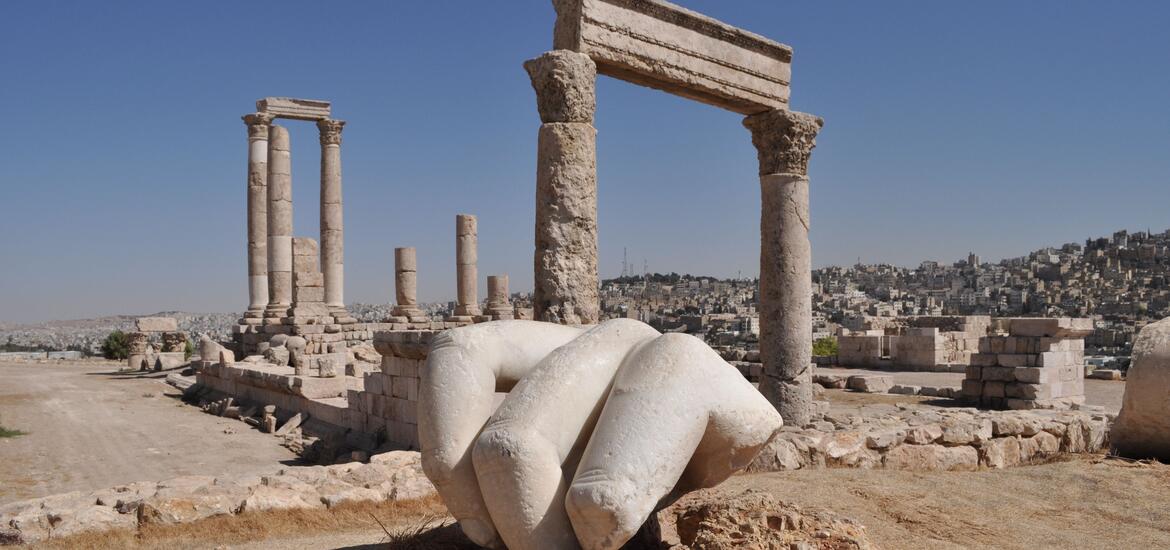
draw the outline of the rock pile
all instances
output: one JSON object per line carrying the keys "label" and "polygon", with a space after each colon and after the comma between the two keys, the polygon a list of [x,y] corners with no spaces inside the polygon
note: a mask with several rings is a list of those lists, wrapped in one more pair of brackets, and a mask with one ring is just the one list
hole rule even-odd
{"label": "rock pile", "polygon": [[351,463],[329,466],[289,467],[270,475],[229,477],[185,476],[158,482],[141,482],[90,492],[74,492],[7,504],[0,507],[0,541],[26,544],[85,532],[118,529],[136,529],[139,525],[188,523],[209,517],[272,510],[331,508],[346,502],[371,501],[402,501],[429,498],[436,494],[434,488],[422,472],[419,452],[395,451],[374,456],[369,464]]}

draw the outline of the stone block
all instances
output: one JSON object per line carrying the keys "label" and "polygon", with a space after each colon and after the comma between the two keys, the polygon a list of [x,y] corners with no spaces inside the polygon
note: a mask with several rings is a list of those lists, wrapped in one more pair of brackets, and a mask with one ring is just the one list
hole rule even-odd
{"label": "stone block", "polygon": [[982,379],[985,381],[995,381],[1008,382],[1016,380],[1015,373],[1016,369],[1011,367],[982,367]]}
{"label": "stone block", "polygon": [[1009,320],[1009,331],[1012,336],[1048,337],[1063,338],[1083,338],[1093,331],[1093,320],[1086,318],[1013,318]]}
{"label": "stone block", "polygon": [[976,380],[980,380],[982,377],[982,367],[977,365],[971,364],[973,365],[966,365],[964,369],[965,377],[967,379]]}
{"label": "stone block", "polygon": [[1000,398],[1005,397],[1005,382],[1001,381],[985,381],[983,385],[983,391],[982,395],[985,397],[996,397]]}
{"label": "stone block", "polygon": [[1027,367],[1036,366],[1036,355],[1028,354],[1003,353],[997,356],[997,360],[1000,365],[1006,367]]}
{"label": "stone block", "polygon": [[893,385],[893,380],[891,376],[877,375],[857,375],[855,376],[850,376],[847,381],[847,388],[851,390],[869,393],[886,393]]}
{"label": "stone block", "polygon": [[1088,376],[1088,378],[1096,379],[1117,381],[1122,379],[1122,374],[1120,370],[1108,369],[1098,369],[1091,372]]}
{"label": "stone block", "polygon": [[330,118],[331,104],[327,101],[302,99],[282,97],[267,97],[257,101],[256,105],[257,111],[269,114],[279,118],[302,120],[322,120]]}
{"label": "stone block", "polygon": [[1019,438],[1014,437],[1001,437],[986,441],[979,446],[979,451],[980,464],[989,468],[1000,469],[1020,464],[1023,460]]}
{"label": "stone block", "polygon": [[323,273],[316,271],[303,271],[295,273],[294,278],[294,289],[299,288],[323,287],[324,283],[324,278]]}
{"label": "stone block", "polygon": [[887,392],[893,394],[910,395],[917,395],[921,389],[919,386],[909,385],[893,385]]}
{"label": "stone block", "polygon": [[1056,367],[1072,365],[1079,366],[1083,364],[1083,356],[1077,352],[1061,351],[1051,351],[1038,354],[1036,362],[1036,366],[1046,367],[1051,366]]}
{"label": "stone block", "polygon": [[1031,384],[1045,384],[1057,381],[1059,377],[1059,370],[1053,367],[1023,367],[1014,369],[1014,377],[1016,381]]}
{"label": "stone block", "polygon": [[176,319],[169,317],[141,317],[136,320],[137,331],[142,333],[159,332],[174,332],[178,331],[178,324]]}
{"label": "stone block", "polygon": [[900,445],[888,451],[883,458],[883,463],[886,468],[904,470],[921,471],[973,470],[979,465],[979,455],[975,448],[970,446],[947,447],[942,445]]}
{"label": "stone block", "polygon": [[979,353],[970,355],[970,365],[980,367],[997,366],[998,364],[998,355],[995,353]]}
{"label": "stone block", "polygon": [[554,35],[554,49],[585,53],[595,61],[599,73],[675,94],[743,114],[751,114],[778,109],[787,109],[792,53],[789,47],[666,2],[630,2],[618,0],[566,0],[553,3],[557,13]]}
{"label": "stone block", "polygon": [[[303,303],[324,302],[324,288],[320,287],[296,287],[293,293],[293,300],[298,306]],[[324,332],[324,327],[321,327],[321,331]]]}
{"label": "stone block", "polygon": [[1055,384],[1040,384],[1012,383],[1005,386],[1005,396],[1011,398],[1033,400],[1044,400],[1059,396],[1054,394]]}

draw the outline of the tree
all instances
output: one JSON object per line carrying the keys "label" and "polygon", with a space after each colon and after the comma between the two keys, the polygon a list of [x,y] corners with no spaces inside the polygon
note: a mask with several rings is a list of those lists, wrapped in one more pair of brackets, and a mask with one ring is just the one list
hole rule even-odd
{"label": "tree", "polygon": [[184,359],[189,360],[192,355],[194,351],[194,347],[190,339],[185,341],[184,350]]}
{"label": "tree", "polygon": [[829,356],[838,355],[839,347],[837,340],[831,337],[827,337],[816,340],[813,345],[812,354],[814,356]]}
{"label": "tree", "polygon": [[120,330],[116,330],[107,336],[101,347],[102,353],[106,359],[117,360],[127,360],[129,353],[129,345],[127,335]]}

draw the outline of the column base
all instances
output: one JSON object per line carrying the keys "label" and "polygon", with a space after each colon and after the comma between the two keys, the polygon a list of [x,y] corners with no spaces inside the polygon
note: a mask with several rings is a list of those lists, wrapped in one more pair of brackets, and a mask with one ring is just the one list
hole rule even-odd
{"label": "column base", "polygon": [[453,313],[453,316],[464,316],[473,317],[482,315],[482,312],[478,306],[479,305],[461,305],[456,307]]}

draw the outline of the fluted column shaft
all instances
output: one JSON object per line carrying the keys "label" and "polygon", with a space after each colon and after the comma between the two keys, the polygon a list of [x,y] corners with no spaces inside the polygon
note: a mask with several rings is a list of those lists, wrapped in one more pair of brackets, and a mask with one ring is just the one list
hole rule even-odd
{"label": "fluted column shaft", "polygon": [[598,322],[600,309],[598,268],[596,152],[596,131],[594,127],[596,65],[587,55],[565,50],[556,50],[524,63],[537,96],[538,109],[542,123],[538,136],[534,273],[534,319],[567,324],[593,324]]}
{"label": "fluted column shaft", "polygon": [[244,115],[243,120],[247,126],[249,146],[248,155],[247,212],[247,236],[249,291],[249,305],[244,317],[254,319],[261,318],[268,302],[267,213],[267,165],[270,116],[262,113]]}
{"label": "fluted column shaft", "polygon": [[290,147],[288,130],[281,126],[271,125],[268,145],[268,218],[268,273],[269,301],[265,317],[285,317],[292,301],[292,250],[293,216]]}
{"label": "fluted column shaft", "polygon": [[761,186],[760,318],[760,349],[764,373],[759,390],[778,410],[787,424],[799,426],[809,423],[813,409],[811,358],[812,345],[811,250],[809,239],[809,181],[807,175],[808,161],[823,120],[812,115],[781,110],[775,110],[747,117],[743,124],[751,131],[753,144],[757,148]]}
{"label": "fluted column shaft", "polygon": [[333,312],[344,311],[344,233],[341,164],[340,148],[341,142],[341,132],[345,122],[340,120],[321,120],[317,122],[320,133],[321,155],[320,200],[320,239],[321,269],[324,279],[324,303]]}

